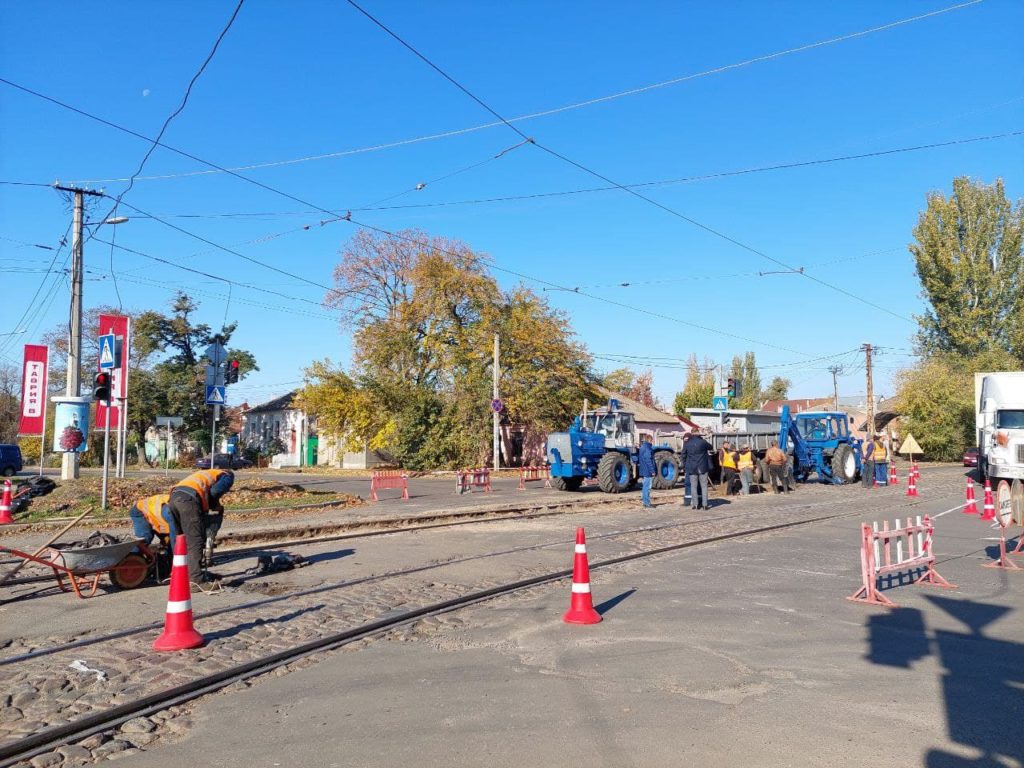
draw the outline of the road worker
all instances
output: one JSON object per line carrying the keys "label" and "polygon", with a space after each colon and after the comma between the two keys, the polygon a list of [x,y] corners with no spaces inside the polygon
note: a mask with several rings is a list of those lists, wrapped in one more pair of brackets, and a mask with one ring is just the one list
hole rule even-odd
{"label": "road worker", "polygon": [[734,483],[738,472],[737,459],[737,455],[730,445],[729,441],[725,441],[718,453],[718,459],[722,474],[721,480],[725,488],[726,496],[733,495],[734,487]]}
{"label": "road worker", "polygon": [[872,486],[875,479],[875,457],[876,453],[875,442],[869,433],[865,438],[862,445],[862,485],[867,488]]}
{"label": "road worker", "polygon": [[234,480],[234,474],[231,470],[211,469],[196,472],[183,479],[170,490],[169,505],[178,533],[186,536],[190,580],[199,586],[216,580],[204,577],[201,560],[207,536],[215,537],[223,517],[222,496],[230,491]]}
{"label": "road worker", "polygon": [[884,437],[883,433],[879,432],[875,434],[873,442],[872,457],[874,464],[875,479],[879,485],[888,485],[888,463],[889,459],[887,447],[884,441]]}
{"label": "road worker", "polygon": [[764,461],[768,468],[769,474],[769,480],[775,494],[780,493],[779,488],[780,486],[787,495],[790,491],[786,478],[786,466],[787,458],[785,453],[779,448],[777,440],[772,440],[769,449],[766,451]]}
{"label": "road worker", "polygon": [[737,467],[741,483],[741,495],[749,495],[751,486],[754,480],[754,470],[755,462],[754,457],[749,445],[745,444],[741,446],[737,456]]}
{"label": "road worker", "polygon": [[170,494],[158,494],[140,499],[132,506],[129,513],[135,536],[143,541],[147,546],[156,535],[164,548],[173,549],[176,533],[173,516],[169,507]]}

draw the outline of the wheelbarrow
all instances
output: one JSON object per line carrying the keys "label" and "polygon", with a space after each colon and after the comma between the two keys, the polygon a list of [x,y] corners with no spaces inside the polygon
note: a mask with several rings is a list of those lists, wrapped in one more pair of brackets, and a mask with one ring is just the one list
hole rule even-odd
{"label": "wheelbarrow", "polygon": [[115,544],[83,549],[63,550],[57,547],[49,547],[37,556],[0,545],[0,551],[7,552],[35,564],[51,569],[60,589],[65,592],[72,591],[81,599],[95,595],[102,575],[108,574],[111,584],[122,589],[132,589],[141,585],[146,579],[156,562],[156,557],[140,538]]}

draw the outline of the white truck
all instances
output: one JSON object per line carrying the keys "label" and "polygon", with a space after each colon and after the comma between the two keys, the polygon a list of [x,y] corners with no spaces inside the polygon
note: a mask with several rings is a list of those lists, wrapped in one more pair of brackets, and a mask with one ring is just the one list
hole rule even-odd
{"label": "white truck", "polygon": [[981,474],[995,479],[1024,479],[1024,372],[975,372],[975,392],[977,443],[979,451],[978,466]]}

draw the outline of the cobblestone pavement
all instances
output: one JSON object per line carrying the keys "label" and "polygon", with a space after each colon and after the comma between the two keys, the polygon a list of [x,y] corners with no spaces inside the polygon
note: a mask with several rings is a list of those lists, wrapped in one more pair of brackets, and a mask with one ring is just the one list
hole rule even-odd
{"label": "cobblestone pavement", "polygon": [[[587,525],[592,562],[644,549],[651,549],[759,527],[838,514],[862,514],[868,519],[913,515],[920,501],[903,497],[904,486],[868,492],[858,487],[807,486],[789,497],[765,495],[720,503],[699,517],[673,503],[650,512],[638,510],[635,500],[576,517],[497,522],[466,529],[393,534],[388,542],[361,543],[369,567],[346,573],[345,581],[315,583],[306,569],[261,582],[285,597],[235,611],[229,605],[213,613],[205,609],[216,604],[214,596],[197,595],[198,627],[209,640],[204,650],[166,655],[155,654],[149,649],[157,630],[148,629],[129,636],[0,666],[6,684],[0,698],[0,745],[190,680],[410,609],[571,566],[572,529],[576,524]],[[74,765],[140,750],[188,728],[187,705],[129,722],[116,732],[98,736],[33,759],[35,766]],[[948,497],[951,507],[961,499],[963,472],[947,468],[926,473],[923,485],[930,500]],[[56,645],[74,639],[68,635],[9,643],[2,653],[9,658],[32,647]],[[105,674],[105,679],[69,668],[76,659]],[[121,621],[108,628],[132,627],[138,616],[122,610]],[[253,599],[252,585],[231,595],[238,601]],[[4,623],[15,617],[12,605],[5,608]],[[399,562],[407,573],[388,575]],[[548,584],[532,591],[552,589]]]}

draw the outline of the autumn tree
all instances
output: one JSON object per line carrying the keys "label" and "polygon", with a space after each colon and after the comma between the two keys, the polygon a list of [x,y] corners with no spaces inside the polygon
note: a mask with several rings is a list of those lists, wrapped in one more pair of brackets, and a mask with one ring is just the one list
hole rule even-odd
{"label": "autumn tree", "polygon": [[698,362],[696,354],[692,354],[687,361],[687,373],[683,390],[676,394],[673,404],[674,413],[681,415],[686,413],[691,408],[712,408],[715,391],[715,366],[710,359],[706,358],[702,367]]}
{"label": "autumn tree", "polygon": [[490,451],[492,348],[495,333],[501,338],[500,389],[505,407],[504,418],[540,439],[548,431],[564,428],[586,398],[596,398],[589,354],[570,336],[568,316],[551,308],[543,298],[521,286],[502,291],[487,269],[485,258],[460,242],[409,230],[388,237],[361,231],[343,248],[326,304],[346,311],[346,325],[354,330],[352,367],[347,371],[323,361],[311,366],[298,400],[319,422],[323,431],[333,433],[348,446],[366,446],[389,453],[402,465],[414,469],[475,464],[486,460]]}
{"label": "autumn tree", "polygon": [[1024,256],[1021,251],[1024,234],[1024,202],[1018,201],[1015,206],[1007,199],[1001,178],[991,186],[959,176],[953,182],[953,192],[948,198],[940,192],[931,193],[913,231],[915,242],[908,247],[914,258],[923,296],[930,306],[919,319],[918,345],[925,353],[948,352],[967,357],[982,351],[1009,350],[1017,358],[1024,357]]}
{"label": "autumn tree", "polygon": [[21,376],[21,369],[15,364],[0,361],[0,442],[5,443],[14,442],[18,432],[20,417],[19,405]]}
{"label": "autumn tree", "polygon": [[636,376],[634,372],[627,368],[618,368],[603,376],[601,381],[601,385],[612,392],[621,394],[625,394],[633,387]]}

